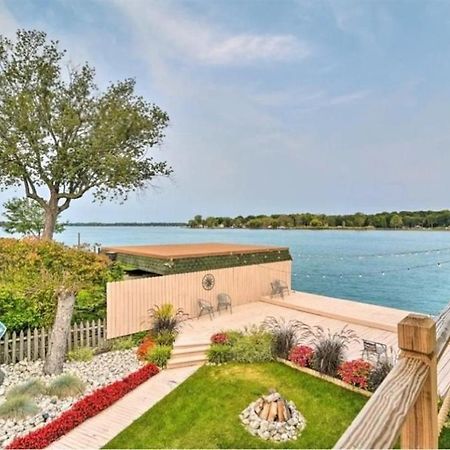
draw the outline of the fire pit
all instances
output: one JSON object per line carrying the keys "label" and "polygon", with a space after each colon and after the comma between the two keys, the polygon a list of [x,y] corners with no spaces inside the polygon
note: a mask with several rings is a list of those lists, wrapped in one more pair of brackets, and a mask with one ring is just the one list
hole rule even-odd
{"label": "fire pit", "polygon": [[306,427],[306,421],[293,402],[284,400],[278,392],[271,390],[269,394],[261,397],[244,409],[240,415],[241,422],[252,435],[257,436],[265,440],[280,441],[297,440],[298,434]]}

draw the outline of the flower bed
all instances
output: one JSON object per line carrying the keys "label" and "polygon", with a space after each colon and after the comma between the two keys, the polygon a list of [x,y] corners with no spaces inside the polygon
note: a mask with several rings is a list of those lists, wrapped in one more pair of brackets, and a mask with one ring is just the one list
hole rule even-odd
{"label": "flower bed", "polygon": [[24,436],[16,438],[8,445],[7,449],[29,449],[27,448],[39,449],[44,448],[89,418],[94,416],[108,407],[141,384],[159,372],[159,369],[154,365],[148,364],[135,372],[118,381],[97,390],[79,400],[68,410],[51,422],[36,430]]}

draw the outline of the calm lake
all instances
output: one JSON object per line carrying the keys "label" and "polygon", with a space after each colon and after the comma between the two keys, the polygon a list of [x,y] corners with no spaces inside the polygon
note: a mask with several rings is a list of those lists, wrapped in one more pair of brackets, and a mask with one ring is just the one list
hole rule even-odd
{"label": "calm lake", "polygon": [[284,230],[193,229],[178,227],[78,227],[70,226],[56,238],[68,244],[77,244],[77,234],[80,233],[82,242],[97,243],[104,245],[205,242],[226,242],[279,245],[289,247],[293,258],[293,289],[372,303],[432,314],[437,314],[450,300],[450,232],[402,231],[330,231]]}

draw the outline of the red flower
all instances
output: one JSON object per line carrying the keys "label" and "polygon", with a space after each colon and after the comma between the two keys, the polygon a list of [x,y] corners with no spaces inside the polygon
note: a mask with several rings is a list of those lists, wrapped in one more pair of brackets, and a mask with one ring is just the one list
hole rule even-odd
{"label": "red flower", "polygon": [[55,419],[42,427],[29,433],[29,434],[14,439],[7,447],[7,449],[40,449],[44,448],[89,418],[94,416],[111,405],[132,390],[159,372],[158,367],[153,364],[148,364],[122,379],[94,391],[73,404],[71,408],[63,413]]}
{"label": "red flower", "polygon": [[293,348],[292,349],[287,359],[291,361],[295,364],[301,367],[310,367],[310,362],[314,352],[312,348],[308,346],[304,345],[300,345]]}
{"label": "red flower", "polygon": [[339,375],[343,381],[357,387],[364,389],[366,389],[369,375],[372,369],[372,364],[368,362],[361,359],[357,359],[359,360],[346,361],[339,367],[338,372]]}
{"label": "red flower", "polygon": [[230,339],[228,334],[224,332],[220,332],[211,336],[211,342],[215,344],[228,344],[230,341]]}

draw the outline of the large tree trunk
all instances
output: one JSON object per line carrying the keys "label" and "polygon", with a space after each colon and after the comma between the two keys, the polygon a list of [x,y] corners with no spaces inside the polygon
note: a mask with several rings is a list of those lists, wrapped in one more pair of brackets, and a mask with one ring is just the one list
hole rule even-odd
{"label": "large tree trunk", "polygon": [[45,209],[45,217],[44,228],[42,232],[42,240],[52,240],[54,233],[58,214],[58,210],[57,206],[52,205],[48,205]]}
{"label": "large tree trunk", "polygon": [[67,340],[70,330],[75,300],[75,293],[71,291],[61,291],[58,297],[58,304],[54,324],[52,329],[49,343],[49,347],[43,370],[45,374],[58,374],[62,372],[64,360],[66,355]]}

